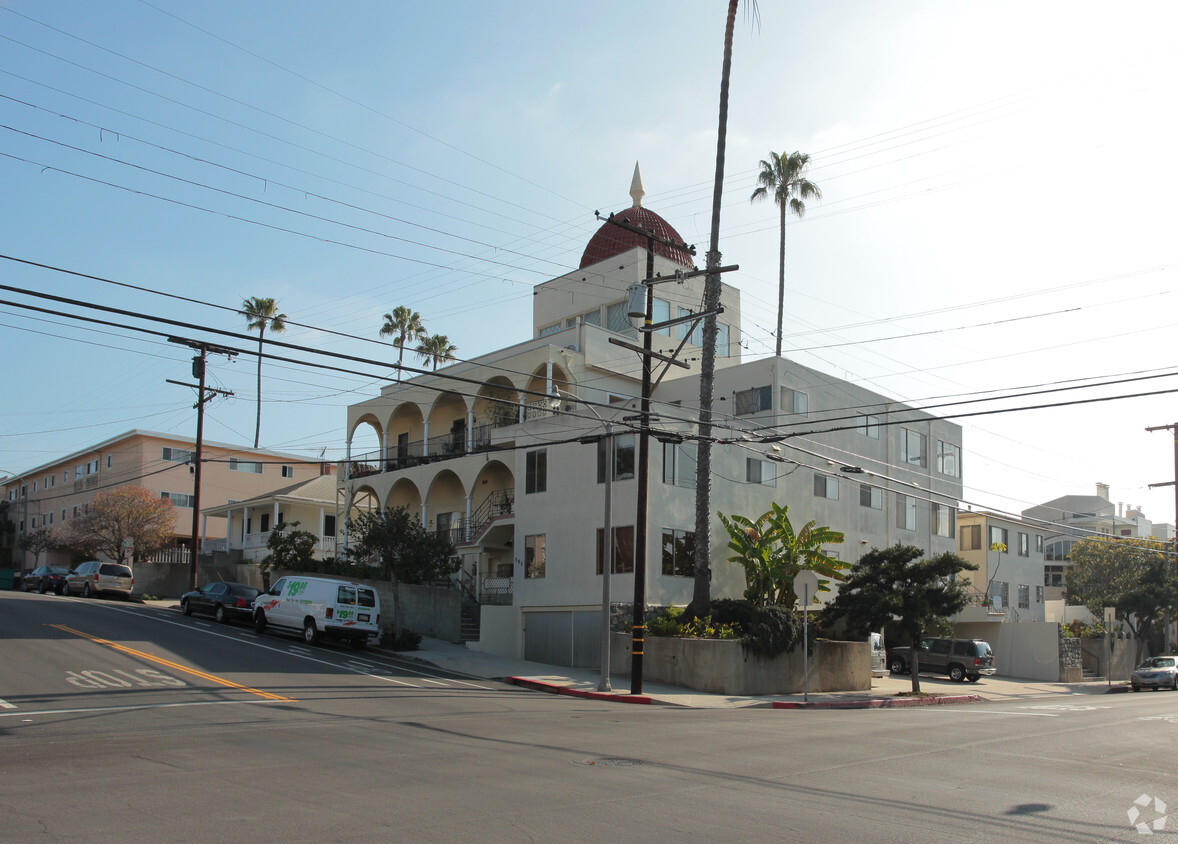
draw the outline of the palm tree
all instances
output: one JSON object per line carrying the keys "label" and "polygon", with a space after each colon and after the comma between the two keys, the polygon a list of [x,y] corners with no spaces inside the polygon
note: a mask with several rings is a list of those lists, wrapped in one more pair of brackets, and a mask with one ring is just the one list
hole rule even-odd
{"label": "palm tree", "polygon": [[417,355],[425,362],[432,362],[432,368],[435,372],[440,363],[456,360],[454,353],[458,351],[457,347],[451,344],[446,335],[433,335],[424,338],[414,350]]}
{"label": "palm tree", "polygon": [[776,357],[782,356],[785,254],[785,238],[787,211],[800,219],[805,215],[805,199],[821,199],[821,190],[804,175],[810,160],[810,155],[796,151],[783,157],[771,151],[769,160],[760,160],[761,171],[758,177],[759,186],[751,193],[750,202],[762,200],[772,195],[780,211],[779,272],[779,288],[776,345]]}
{"label": "palm tree", "polygon": [[247,330],[259,330],[259,343],[257,373],[257,411],[254,448],[258,448],[260,437],[262,357],[264,334],[268,326],[273,332],[281,333],[286,330],[286,314],[279,313],[275,298],[252,297],[243,301],[241,313],[247,320]]}
{"label": "palm tree", "polygon": [[[693,597],[685,613],[686,618],[705,617],[711,614],[710,571],[711,503],[711,443],[717,325],[714,313],[719,306],[721,287],[720,273],[713,271],[720,267],[719,234],[725,160],[726,138],[734,27],[739,0],[729,0],[726,22],[720,93],[718,134],[709,247],[705,266],[710,271],[706,278],[703,303],[703,310],[712,314],[704,318],[700,368],[700,389],[697,464],[697,479],[695,523],[695,545],[696,553]],[[755,0],[749,0],[745,10],[755,17],[757,9]]]}
{"label": "palm tree", "polygon": [[378,333],[382,337],[394,334],[393,345],[399,349],[398,366],[398,381],[401,381],[401,368],[406,342],[423,342],[428,336],[420,315],[406,306],[398,306],[390,313],[383,314],[384,324]]}

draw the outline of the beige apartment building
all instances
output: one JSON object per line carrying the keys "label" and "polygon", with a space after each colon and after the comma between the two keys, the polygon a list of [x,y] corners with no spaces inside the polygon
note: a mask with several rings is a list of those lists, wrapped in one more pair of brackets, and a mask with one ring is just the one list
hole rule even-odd
{"label": "beige apartment building", "polygon": [[[33,567],[33,555],[15,547],[15,543],[34,529],[57,529],[68,525],[98,493],[129,485],[147,489],[152,495],[169,499],[175,507],[175,549],[186,549],[191,544],[193,517],[195,439],[136,429],[0,481],[14,531],[6,540],[13,544],[13,567],[18,570]],[[257,497],[277,489],[332,473],[332,467],[303,456],[205,441],[202,446],[201,509]],[[228,537],[226,518],[204,515],[198,533],[202,539]],[[40,563],[68,563],[71,555],[67,551],[42,552]]]}

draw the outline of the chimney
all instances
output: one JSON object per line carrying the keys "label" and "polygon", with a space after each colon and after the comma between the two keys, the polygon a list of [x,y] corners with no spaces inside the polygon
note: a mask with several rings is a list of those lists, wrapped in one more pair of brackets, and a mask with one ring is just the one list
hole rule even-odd
{"label": "chimney", "polygon": [[1101,482],[1097,482],[1096,487],[1096,492],[1097,496],[1107,500],[1109,497],[1109,485]]}

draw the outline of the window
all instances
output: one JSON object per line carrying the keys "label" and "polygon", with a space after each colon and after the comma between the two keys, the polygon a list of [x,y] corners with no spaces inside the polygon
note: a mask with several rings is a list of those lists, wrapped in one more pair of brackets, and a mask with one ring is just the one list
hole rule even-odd
{"label": "window", "polygon": [[[678,325],[678,339],[681,340],[689,336],[689,341],[698,346],[702,346],[702,320],[692,326],[691,322]],[[678,317],[682,318],[690,315],[694,312],[687,308],[678,307]]]}
{"label": "window", "polygon": [[934,533],[939,536],[952,538],[955,533],[955,509],[943,504],[938,504],[934,503],[932,507],[933,529]]}
{"label": "window", "polygon": [[170,500],[174,507],[191,508],[193,505],[193,497],[191,494],[167,492],[161,492],[160,497],[164,499]]}
{"label": "window", "polygon": [[545,337],[559,332],[563,328],[559,322],[554,324],[542,327],[538,330],[538,337]]}
{"label": "window", "polygon": [[730,331],[729,326],[725,324],[717,323],[716,327],[717,331],[716,340],[716,357],[728,357],[731,355],[730,346]]}
{"label": "window", "polygon": [[838,478],[815,473],[814,478],[814,496],[833,500],[838,500],[839,496],[838,483]]}
{"label": "window", "polygon": [[867,484],[860,484],[860,506],[878,510],[882,510],[882,501],[883,499],[882,490]]}
{"label": "window", "polygon": [[773,463],[755,458],[746,458],[746,479],[748,483],[776,487],[776,469]]}
{"label": "window", "polygon": [[262,513],[260,517],[260,531],[263,533],[269,532],[270,528],[270,513]]}
{"label": "window", "polygon": [[281,465],[281,477],[283,478],[292,479],[294,476],[294,467],[291,465]]}
{"label": "window", "polygon": [[856,432],[861,435],[870,438],[879,439],[879,423],[880,421],[878,416],[864,414],[858,416],[856,428]]}
{"label": "window", "polygon": [[162,452],[162,460],[170,462],[188,463],[192,461],[193,452],[187,450],[168,447],[163,447]]}
{"label": "window", "polygon": [[993,581],[990,586],[990,596],[993,607],[998,610],[1003,610],[1009,606],[1009,587],[1008,583],[1004,582]]}
{"label": "window", "polygon": [[1044,549],[1044,540],[1042,535],[1036,535],[1035,537],[1036,553],[1042,553]]}
{"label": "window", "polygon": [[35,496],[38,490],[38,481],[34,481],[32,487],[32,492]]}
{"label": "window", "polygon": [[695,488],[697,477],[697,446],[693,443],[663,443],[663,482],[690,488]]}
{"label": "window", "polygon": [[46,479],[46,488],[55,488],[56,484],[56,475],[54,474]]}
{"label": "window", "polygon": [[546,538],[545,534],[525,536],[525,578],[541,578],[545,577]]}
{"label": "window", "polygon": [[905,530],[912,531],[916,531],[916,500],[914,497],[901,494],[897,494],[896,527]]}
{"label": "window", "polygon": [[1064,566],[1060,565],[1044,565],[1044,585],[1048,587],[1062,587],[1064,584]]}
{"label": "window", "polygon": [[1036,598],[1035,596],[1036,603],[1040,604],[1044,603],[1044,587],[1040,585],[1036,585],[1035,590],[1037,591],[1035,592]]}
{"label": "window", "polygon": [[781,396],[782,402],[781,406],[784,413],[805,416],[808,412],[808,397],[806,393],[790,389],[784,388],[781,391]]}
{"label": "window", "polygon": [[75,480],[82,479],[84,472],[84,466],[78,465],[80,466],[75,467],[74,474]]}
{"label": "window", "polygon": [[961,459],[960,446],[937,440],[937,471],[944,475],[957,478],[961,476]]}
{"label": "window", "polygon": [[734,414],[738,416],[772,410],[772,400],[773,396],[771,387],[765,386],[737,392],[734,395]]}
{"label": "window", "polygon": [[[634,526],[612,527],[613,540],[611,573],[615,574],[624,573],[632,573],[634,569]],[[596,574],[603,574],[604,547],[604,529],[596,529]]]}
{"label": "window", "polygon": [[595,309],[585,313],[580,316],[580,319],[583,324],[591,325],[601,327],[601,313],[600,309]]}
{"label": "window", "polygon": [[662,528],[662,574],[670,576],[694,577],[695,559],[695,532]]}
{"label": "window", "polygon": [[988,547],[993,550],[995,545],[1001,545],[1000,551],[1005,552],[1009,549],[1008,538],[1008,530],[997,526],[989,526],[989,542]]}
{"label": "window", "polygon": [[1029,585],[1020,585],[1018,587],[1018,607],[1021,609],[1029,609],[1030,605]]}
{"label": "window", "polygon": [[1055,542],[1050,543],[1046,546],[1044,558],[1047,560],[1052,560],[1063,561],[1069,559],[1071,549],[1074,544],[1074,540],[1060,540]]}
{"label": "window", "polygon": [[1025,557],[1029,557],[1030,552],[1029,545],[1029,537],[1028,533],[1018,532],[1018,556]]}
{"label": "window", "polygon": [[632,336],[636,331],[627,314],[627,301],[623,300],[608,305],[606,309],[606,328],[611,331]]}
{"label": "window", "polygon": [[[636,461],[635,452],[635,434],[625,434],[613,436],[613,480],[625,480],[634,478]],[[610,443],[607,439],[601,439],[598,444],[598,450],[597,483],[604,483]]]}
{"label": "window", "polygon": [[911,466],[927,467],[926,447],[927,439],[925,435],[902,427],[900,433],[901,462]]}
{"label": "window", "polygon": [[[51,512],[47,513],[48,519],[48,524],[52,526],[53,522],[54,514]],[[43,516],[43,525],[45,522],[45,520]]]}
{"label": "window", "polygon": [[106,459],[106,467],[111,469],[113,462],[113,455],[108,455]]}
{"label": "window", "polygon": [[[655,297],[652,306],[652,323],[662,323],[670,320],[671,306],[668,301]],[[671,333],[670,327],[664,327],[655,332],[669,337]]]}
{"label": "window", "polygon": [[99,470],[99,461],[100,460],[96,459],[85,464],[86,474],[88,475],[93,474],[97,474]]}
{"label": "window", "polygon": [[976,550],[981,549],[981,525],[976,524],[962,526],[959,539],[959,550],[963,551]]}
{"label": "window", "polygon": [[336,536],[336,516],[324,514],[323,536],[332,537]]}
{"label": "window", "polygon": [[229,469],[232,471],[247,472],[251,473],[262,474],[262,462],[240,460],[237,458],[230,458],[229,463]]}
{"label": "window", "polygon": [[67,510],[63,508],[61,511],[60,518],[63,523],[66,520],[67,516]]}
{"label": "window", "polygon": [[525,490],[526,494],[545,492],[547,471],[546,448],[526,452]]}

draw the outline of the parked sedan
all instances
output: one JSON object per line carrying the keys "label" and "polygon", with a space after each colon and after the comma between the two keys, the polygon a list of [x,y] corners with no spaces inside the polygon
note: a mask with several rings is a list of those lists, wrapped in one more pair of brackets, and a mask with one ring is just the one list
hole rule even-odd
{"label": "parked sedan", "polygon": [[41,594],[52,591],[58,594],[64,594],[66,590],[66,579],[69,573],[69,568],[54,566],[41,566],[30,571],[26,572],[22,578],[23,590],[27,592],[36,590]]}
{"label": "parked sedan", "polygon": [[1130,680],[1131,686],[1134,692],[1138,692],[1143,688],[1151,688],[1156,689],[1167,688],[1178,691],[1178,657],[1172,656],[1158,656],[1146,660],[1133,671]]}
{"label": "parked sedan", "polygon": [[196,612],[213,615],[218,622],[225,623],[236,620],[248,623],[252,621],[253,601],[261,593],[259,589],[244,584],[229,582],[214,582],[187,593],[181,597],[181,608],[186,616]]}

